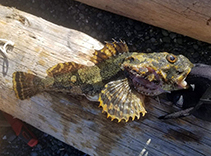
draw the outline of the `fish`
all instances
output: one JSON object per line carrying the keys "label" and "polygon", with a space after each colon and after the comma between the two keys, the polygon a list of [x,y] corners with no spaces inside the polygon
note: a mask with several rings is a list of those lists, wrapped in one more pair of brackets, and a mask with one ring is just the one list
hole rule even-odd
{"label": "fish", "polygon": [[75,96],[84,96],[91,101],[98,101],[103,110],[102,112],[106,112],[108,118],[110,117],[112,121],[116,118],[118,122],[124,120],[127,122],[131,117],[133,121],[136,117],[138,119],[146,114],[145,105],[144,101],[146,96],[156,96],[160,94],[187,88],[187,84],[185,79],[191,70],[193,66],[189,59],[182,55],[175,55],[171,53],[165,52],[142,53],[134,52],[130,52],[126,43],[122,41],[115,41],[111,42],[107,42],[103,48],[99,50],[95,50],[90,59],[94,64],[93,66],[88,66],[72,62],[68,62],[60,63],[48,69],[47,70],[47,75],[44,79],[34,74],[20,71],[13,72],[13,89],[17,98],[21,100],[29,99],[29,98],[45,91],[50,92],[59,92]]}

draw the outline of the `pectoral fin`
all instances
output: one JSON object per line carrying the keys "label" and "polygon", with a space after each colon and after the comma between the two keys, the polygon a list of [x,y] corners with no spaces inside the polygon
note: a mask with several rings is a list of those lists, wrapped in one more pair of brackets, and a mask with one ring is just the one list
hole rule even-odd
{"label": "pectoral fin", "polygon": [[131,89],[130,87],[127,79],[120,79],[122,80],[112,81],[106,84],[104,88],[101,92],[99,96],[99,100],[100,104],[103,108],[103,112],[107,112],[107,117],[111,117],[111,120],[116,119],[117,119],[119,123],[123,119],[127,122],[131,116],[133,121],[134,120],[136,116],[139,120],[141,112],[143,117],[144,116],[146,112],[145,108],[144,107],[144,95],[142,95]]}

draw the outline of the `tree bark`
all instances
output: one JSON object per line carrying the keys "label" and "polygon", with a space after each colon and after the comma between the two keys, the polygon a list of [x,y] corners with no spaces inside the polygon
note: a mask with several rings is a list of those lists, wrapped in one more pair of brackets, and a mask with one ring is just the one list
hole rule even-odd
{"label": "tree bark", "polygon": [[12,76],[13,72],[18,71],[31,72],[41,77],[45,77],[48,68],[58,63],[73,61],[87,65],[92,65],[86,58],[93,53],[94,49],[98,49],[102,48],[102,44],[96,40],[85,34],[78,31],[59,26],[42,19],[16,9],[0,6],[0,38],[9,40],[15,43],[13,46],[8,46],[6,55],[0,56],[0,110],[4,111],[65,142],[90,155],[122,155],[120,156],[144,155],[148,153],[148,155],[211,155],[210,145],[211,147],[211,126],[206,122],[190,117],[182,119],[163,121],[156,118],[175,109],[165,104],[160,104],[154,99],[148,99],[146,103],[147,115],[139,120],[118,123],[106,118],[106,114],[101,113],[102,109],[98,107],[99,103],[90,102],[84,98],[78,100],[66,95],[55,93],[43,93],[22,101],[16,98],[12,86]]}
{"label": "tree bark", "polygon": [[124,16],[140,21],[159,27],[178,33],[206,42],[211,43],[211,1],[207,0],[176,0],[178,1],[172,0],[96,0],[76,0],[83,3],[105,10]]}

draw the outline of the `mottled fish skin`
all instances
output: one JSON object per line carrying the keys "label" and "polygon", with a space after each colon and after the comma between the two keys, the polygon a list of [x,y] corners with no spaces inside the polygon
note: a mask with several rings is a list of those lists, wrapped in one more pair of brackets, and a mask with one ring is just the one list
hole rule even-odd
{"label": "mottled fish skin", "polygon": [[107,114],[107,117],[111,117],[111,120],[117,119],[119,122],[123,120],[128,121],[130,117],[134,120],[136,118],[140,119],[140,113],[144,116],[146,112],[144,103],[145,95],[150,96],[158,95],[162,93],[180,89],[184,89],[187,87],[185,80],[193,65],[187,58],[181,55],[176,56],[167,52],[155,53],[143,53],[129,52],[127,45],[123,42],[118,42],[114,41],[113,43],[107,43],[102,50],[96,50],[90,60],[96,65],[92,66],[86,66],[72,62],[60,63],[48,69],[47,72],[48,76],[44,79],[32,74],[19,71],[13,73],[13,88],[17,98],[24,100],[44,91],[50,91],[67,93],[73,95],[85,95],[90,100],[96,100],[100,102],[100,105]]}
{"label": "mottled fish skin", "polygon": [[118,76],[119,77],[124,76],[124,72],[122,72],[121,67],[120,69],[122,63],[126,57],[130,56],[133,53],[125,53],[118,56],[110,58],[111,59],[106,60],[103,62],[93,66],[83,66],[85,67],[77,69],[76,71],[63,74],[59,74],[53,77],[53,81],[51,77],[46,77],[48,78],[42,80],[45,89],[43,90],[53,91],[51,90],[56,91],[73,94],[76,95],[85,95],[90,96],[94,95],[99,94],[105,84],[110,81],[114,79]]}
{"label": "mottled fish skin", "polygon": [[[187,58],[182,55],[177,56],[170,54],[166,52],[158,53],[138,53],[135,52],[131,53],[124,53],[118,56],[108,59],[103,62],[96,65],[87,67],[80,68],[74,72],[70,72],[65,74],[60,74],[55,76],[53,82],[51,76],[43,80],[45,90],[52,90],[69,93],[77,95],[85,95],[89,96],[98,94],[106,83],[118,77],[124,77],[126,73],[122,70],[128,71],[129,73],[133,72],[138,75],[134,78],[129,77],[127,78],[132,79],[132,83],[137,91],[145,95],[153,96],[158,95],[164,92],[175,90],[183,89],[187,86],[181,86],[193,66]],[[167,58],[172,56],[175,58],[176,62],[170,62]],[[144,87],[137,86],[141,83]],[[139,82],[139,78],[143,78],[140,83]],[[52,84],[48,85],[50,81]]]}

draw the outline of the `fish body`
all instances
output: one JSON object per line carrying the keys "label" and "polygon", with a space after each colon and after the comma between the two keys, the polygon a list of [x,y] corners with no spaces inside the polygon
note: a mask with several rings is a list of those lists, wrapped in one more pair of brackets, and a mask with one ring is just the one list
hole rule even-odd
{"label": "fish body", "polygon": [[90,100],[97,100],[111,119],[117,119],[119,122],[124,119],[127,122],[131,116],[133,121],[135,117],[140,118],[140,112],[144,116],[146,112],[144,105],[144,96],[154,96],[162,93],[186,88],[187,86],[185,80],[193,65],[187,58],[182,55],[175,56],[175,55],[165,52],[159,53],[143,53],[129,52],[127,45],[123,42],[114,42],[112,43],[106,43],[105,47],[98,51],[96,50],[90,60],[96,64],[92,66],[86,66],[72,62],[60,63],[48,69],[46,78],[42,79],[32,74],[19,71],[13,74],[13,87],[17,97],[22,100],[29,98],[41,92],[46,91],[62,92],[74,95],[84,95]]}
{"label": "fish body", "polygon": [[50,85],[45,86],[45,84],[49,84],[44,82],[52,79],[52,77],[48,77],[42,81],[44,85],[45,90],[52,90],[79,95],[91,96],[97,94],[99,94],[102,89],[107,82],[116,79],[117,76],[123,76],[124,74],[120,68],[123,61],[126,57],[131,55],[131,53],[125,53],[117,57],[113,57],[98,64],[93,66],[85,66],[74,63],[73,62],[64,64],[67,66],[73,66],[77,69],[72,72],[64,73],[56,75],[54,75],[53,80]]}

